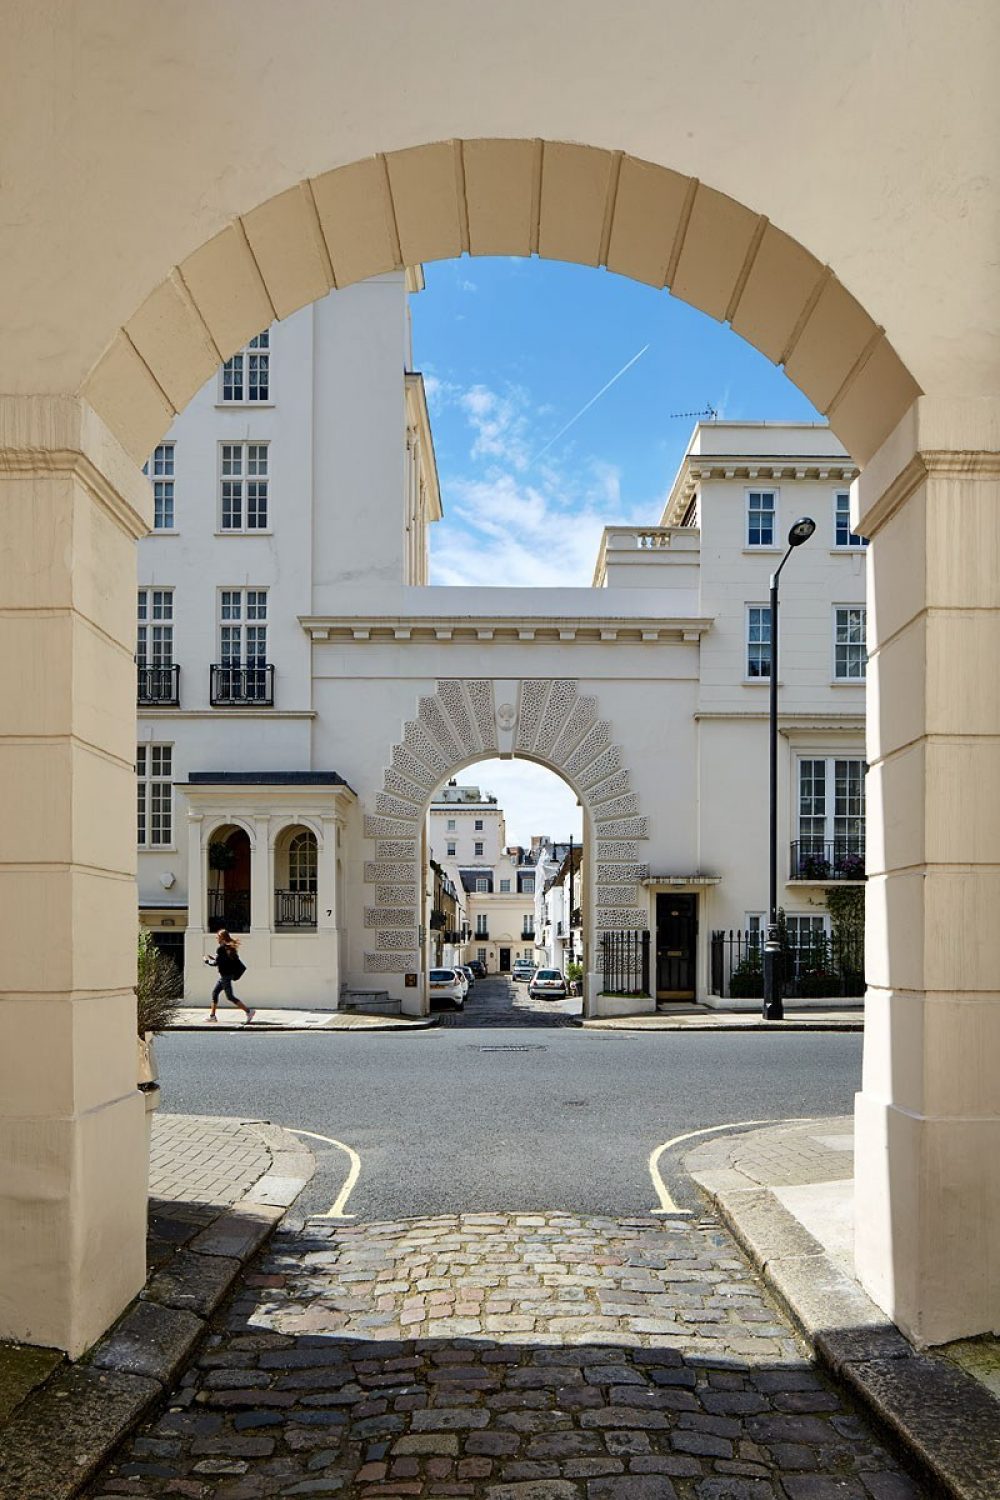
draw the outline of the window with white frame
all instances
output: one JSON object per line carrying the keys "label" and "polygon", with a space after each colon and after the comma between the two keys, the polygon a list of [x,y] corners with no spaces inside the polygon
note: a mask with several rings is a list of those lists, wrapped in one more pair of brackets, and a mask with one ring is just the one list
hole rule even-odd
{"label": "window with white frame", "polygon": [[244,532],[267,530],[269,511],[269,460],[267,443],[239,442],[220,444],[220,529],[224,532]]}
{"label": "window with white frame", "polygon": [[509,879],[501,879],[499,885],[500,893],[510,893],[511,889],[511,880]]}
{"label": "window with white frame", "polygon": [[785,918],[787,941],[791,957],[793,974],[797,977],[803,969],[826,959],[827,919],[824,915],[788,914]]}
{"label": "window with white frame", "polygon": [[850,491],[835,491],[834,502],[834,545],[838,548],[862,547],[868,545],[868,539],[851,531],[850,506]]}
{"label": "window with white frame", "polygon": [[484,825],[482,819],[475,819],[474,824],[474,831],[478,832],[483,830]]}
{"label": "window with white frame", "polygon": [[747,546],[752,547],[773,547],[775,543],[776,495],[775,490],[751,489],[747,492]]}
{"label": "window with white frame", "polygon": [[865,831],[865,761],[860,758],[834,757],[802,757],[798,764],[798,833],[801,863],[810,859],[822,861],[824,874],[833,869],[842,875],[845,860],[863,858]]}
{"label": "window with white frame", "polygon": [[478,914],[476,918],[476,934],[482,936],[488,934],[488,919],[486,914]]}
{"label": "window with white frame", "polygon": [[770,677],[771,667],[771,611],[769,605],[748,605],[746,611],[747,677],[753,679],[765,679]]}
{"label": "window with white frame", "polygon": [[137,774],[137,842],[140,847],[154,847],[171,846],[172,840],[172,744],[143,743],[137,746],[136,770]]}
{"label": "window with white frame", "polygon": [[489,880],[485,877],[480,877],[476,879],[475,889],[477,893],[488,893],[489,889]]}
{"label": "window with white frame", "polygon": [[452,832],[456,830],[456,820],[453,818],[449,818],[447,821],[447,831]]}
{"label": "window with white frame", "polygon": [[864,681],[866,677],[867,652],[866,645],[866,608],[862,606],[836,606],[834,610],[834,678],[839,681]]}
{"label": "window with white frame", "polygon": [[174,442],[165,442],[156,447],[152,456],[143,467],[143,471],[152,481],[154,504],[154,530],[173,530],[175,523],[174,509],[175,447]]}
{"label": "window with white frame", "polygon": [[267,404],[270,400],[270,330],[264,330],[224,363],[222,371],[222,399],[223,403],[246,404]]}
{"label": "window with white frame", "polygon": [[522,936],[526,935],[534,930],[534,918],[532,913],[522,915]]}
{"label": "window with white frame", "polygon": [[448,840],[446,846],[447,857],[454,857],[456,854],[456,842]]}
{"label": "window with white frame", "polygon": [[524,948],[521,955],[524,960],[533,960],[533,949],[529,948]]}
{"label": "window with white frame", "polygon": [[136,662],[139,667],[169,667],[173,665],[173,589],[140,588],[137,595],[137,617]]}
{"label": "window with white frame", "polygon": [[534,875],[524,875],[519,878],[519,889],[522,894],[534,894],[535,888],[535,879]]}
{"label": "window with white frame", "polygon": [[477,960],[482,963],[485,964],[487,957],[487,950],[484,946],[477,948]]}
{"label": "window with white frame", "polygon": [[745,917],[745,931],[751,945],[759,947],[763,940],[766,927],[764,912],[746,912]]}
{"label": "window with white frame", "polygon": [[476,841],[474,845],[474,856],[483,856],[484,852],[484,843],[481,841]]}
{"label": "window with white frame", "polygon": [[220,664],[225,667],[261,668],[267,664],[267,591],[262,589],[222,589],[219,594],[220,618],[219,625]]}

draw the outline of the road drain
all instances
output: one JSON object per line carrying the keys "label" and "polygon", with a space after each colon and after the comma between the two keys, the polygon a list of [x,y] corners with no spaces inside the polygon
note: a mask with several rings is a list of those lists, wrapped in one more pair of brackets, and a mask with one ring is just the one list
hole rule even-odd
{"label": "road drain", "polygon": [[545,1045],[508,1045],[480,1046],[477,1050],[482,1053],[522,1053],[549,1050]]}

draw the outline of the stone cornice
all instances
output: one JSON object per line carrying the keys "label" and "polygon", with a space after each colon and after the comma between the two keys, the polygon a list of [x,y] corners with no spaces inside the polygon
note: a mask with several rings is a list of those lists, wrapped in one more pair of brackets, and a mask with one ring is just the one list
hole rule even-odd
{"label": "stone cornice", "polygon": [[398,644],[443,641],[508,644],[513,643],[577,643],[594,644],[675,641],[697,642],[715,623],[709,617],[539,616],[443,617],[412,615],[408,616],[299,616],[299,623],[314,642]]}
{"label": "stone cornice", "polygon": [[849,485],[861,471],[851,460],[828,455],[783,455],[749,456],[745,454],[731,455],[687,455],[682,463],[663,514],[662,526],[678,526],[700,481],[741,479],[750,482],[762,478],[777,483],[783,479],[828,481]]}

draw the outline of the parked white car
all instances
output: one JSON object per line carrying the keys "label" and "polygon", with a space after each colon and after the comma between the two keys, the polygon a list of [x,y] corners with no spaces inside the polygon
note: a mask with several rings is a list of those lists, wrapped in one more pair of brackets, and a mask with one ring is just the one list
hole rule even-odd
{"label": "parked white car", "polygon": [[559,970],[551,968],[538,968],[533,974],[528,985],[528,994],[533,998],[553,999],[566,998],[568,991],[567,983],[563,975]]}
{"label": "parked white car", "polygon": [[466,993],[469,987],[466,977],[460,970],[449,968],[436,968],[428,971],[428,991],[431,1002],[444,1002],[452,1004],[456,1010],[463,1010]]}
{"label": "parked white car", "polygon": [[530,981],[535,971],[535,966],[532,960],[526,959],[518,959],[514,961],[511,972],[512,978],[516,981]]}

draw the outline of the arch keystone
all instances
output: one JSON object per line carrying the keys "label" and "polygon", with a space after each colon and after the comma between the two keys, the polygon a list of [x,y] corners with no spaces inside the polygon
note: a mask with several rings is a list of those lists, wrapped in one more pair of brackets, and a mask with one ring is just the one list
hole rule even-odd
{"label": "arch keystone", "polygon": [[502,255],[529,256],[532,251],[532,217],[539,176],[540,148],[532,139],[467,140],[462,147],[470,250],[473,255]]}

